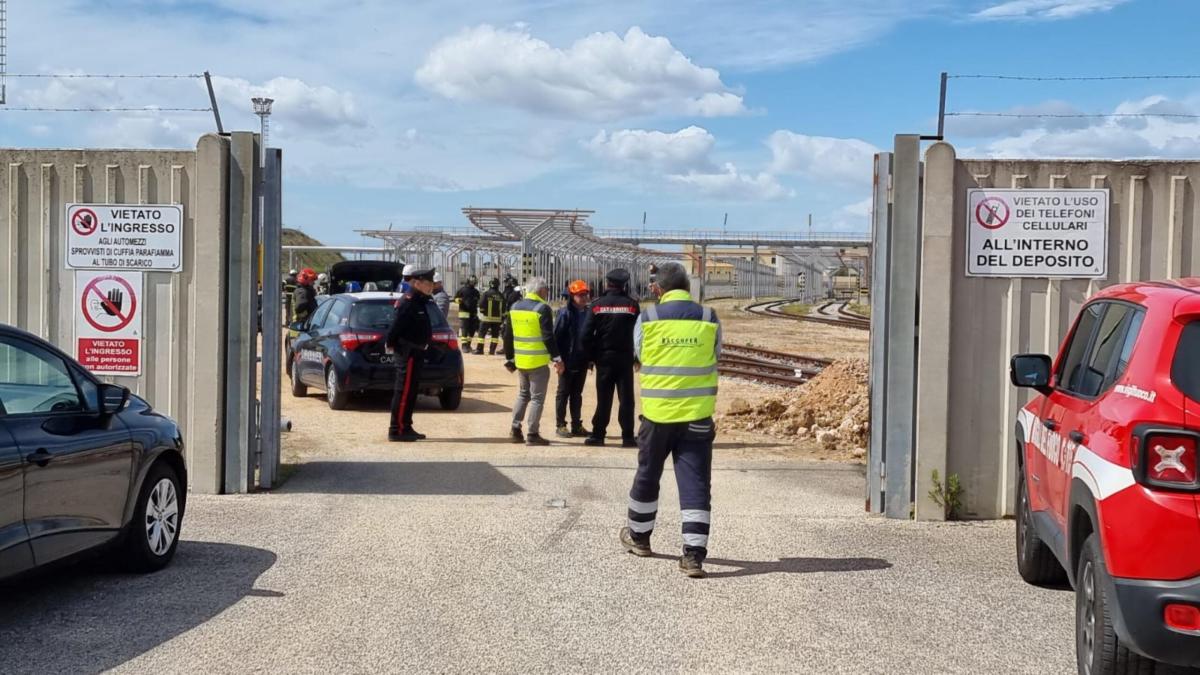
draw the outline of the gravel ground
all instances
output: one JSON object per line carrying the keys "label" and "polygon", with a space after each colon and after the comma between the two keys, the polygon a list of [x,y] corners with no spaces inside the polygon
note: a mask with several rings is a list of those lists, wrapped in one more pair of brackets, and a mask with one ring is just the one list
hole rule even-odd
{"label": "gravel ground", "polygon": [[407,445],[383,443],[388,412],[376,402],[345,412],[329,412],[319,395],[284,401],[297,429],[286,437],[290,479],[276,492],[235,496],[191,496],[175,564],[159,574],[129,577],[94,563],[48,573],[0,590],[0,672],[407,672],[566,672],[1061,673],[1073,670],[1072,594],[1026,586],[1013,569],[1013,523],[928,524],[888,521],[863,514],[863,469],[855,465],[810,461],[779,440],[722,433],[717,442],[710,579],[689,581],[675,569],[679,545],[677,495],[670,470],[664,478],[655,558],[640,559],[621,552],[616,540],[636,459],[633,450],[582,447],[577,439],[537,450],[503,443],[514,385],[497,358],[469,357],[467,397],[459,413],[437,412],[435,399],[423,399],[415,421],[430,440]]}

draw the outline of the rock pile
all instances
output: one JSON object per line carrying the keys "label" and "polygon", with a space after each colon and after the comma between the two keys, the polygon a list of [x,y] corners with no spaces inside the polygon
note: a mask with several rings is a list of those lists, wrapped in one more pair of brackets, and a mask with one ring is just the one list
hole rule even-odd
{"label": "rock pile", "polygon": [[839,360],[825,368],[819,375],[800,387],[797,393],[783,398],[772,398],[752,403],[742,399],[734,400],[721,422],[722,426],[801,440],[814,440],[834,459],[860,459],[865,455],[869,434],[868,364],[864,359]]}

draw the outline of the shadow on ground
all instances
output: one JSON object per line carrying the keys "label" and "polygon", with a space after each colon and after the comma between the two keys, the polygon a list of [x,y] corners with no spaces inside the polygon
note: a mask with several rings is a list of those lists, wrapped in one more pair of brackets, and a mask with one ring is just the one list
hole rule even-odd
{"label": "shadow on ground", "polygon": [[370,461],[354,462],[317,461],[300,464],[294,476],[279,490],[286,493],[389,495],[510,495],[524,490],[488,462],[412,462]]}
{"label": "shadow on ground", "polygon": [[[745,561],[716,558],[707,558],[704,564],[709,578],[733,578],[776,573],[793,574],[802,574],[824,572],[849,572],[872,571],[890,569],[893,565],[886,560],[877,558],[783,558],[776,561]],[[679,557],[656,553],[652,557],[666,560],[677,561]],[[713,569],[718,568],[734,567],[735,570]]]}
{"label": "shadow on ground", "polygon": [[112,571],[111,566],[99,560],[55,568],[0,586],[0,672],[95,673],[114,668],[206,622],[248,596],[271,598],[283,595],[275,591],[252,588],[259,576],[275,564],[276,555],[270,551],[246,546],[182,540],[172,565],[156,574],[133,575]]}

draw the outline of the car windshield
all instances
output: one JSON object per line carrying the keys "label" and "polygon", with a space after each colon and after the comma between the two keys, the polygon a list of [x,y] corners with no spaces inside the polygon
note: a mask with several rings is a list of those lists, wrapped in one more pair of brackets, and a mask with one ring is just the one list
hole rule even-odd
{"label": "car windshield", "polygon": [[[395,310],[392,300],[374,300],[372,301],[362,301],[355,304],[352,311],[349,325],[354,329],[388,330],[391,326]],[[450,330],[447,320],[433,303],[428,303],[427,307],[433,332]]]}

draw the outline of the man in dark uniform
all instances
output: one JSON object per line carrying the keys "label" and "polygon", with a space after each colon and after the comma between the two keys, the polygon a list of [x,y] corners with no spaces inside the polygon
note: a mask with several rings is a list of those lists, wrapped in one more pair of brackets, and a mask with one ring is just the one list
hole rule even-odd
{"label": "man in dark uniform", "polygon": [[414,269],[410,289],[397,303],[394,319],[386,340],[386,349],[396,355],[396,380],[392,402],[392,410],[388,436],[389,441],[410,442],[424,439],[425,435],[416,432],[413,426],[413,414],[418,392],[425,351],[432,339],[432,327],[427,307],[434,285],[434,269]]}
{"label": "man in dark uniform", "polygon": [[477,280],[476,276],[470,276],[463,287],[459,289],[453,299],[458,305],[458,313],[460,324],[460,339],[463,354],[472,353],[472,343],[478,329],[478,312],[480,293],[477,287]]}
{"label": "man in dark uniform", "polygon": [[[517,283],[516,279],[510,274],[505,276],[504,287],[502,295],[504,300],[501,332],[502,336],[509,334],[511,330],[509,323],[509,313],[513,305],[522,299],[522,294],[516,289]],[[506,343],[502,341],[500,352],[503,357]]]}
{"label": "man in dark uniform", "polygon": [[618,421],[622,431],[622,447],[637,447],[634,426],[634,355],[633,330],[640,311],[639,305],[628,295],[629,272],[619,267],[606,274],[606,291],[590,304],[581,335],[581,342],[585,356],[596,368],[597,407],[592,421],[593,429],[584,442],[586,446],[604,446],[607,426],[610,422],[614,389],[619,399]]}
{"label": "man in dark uniform", "polygon": [[502,323],[504,312],[504,298],[499,289],[500,280],[492,277],[489,281],[489,289],[483,293],[479,307],[480,326],[479,335],[479,343],[476,348],[475,354],[483,354],[485,341],[489,355],[494,355],[501,340]]}

